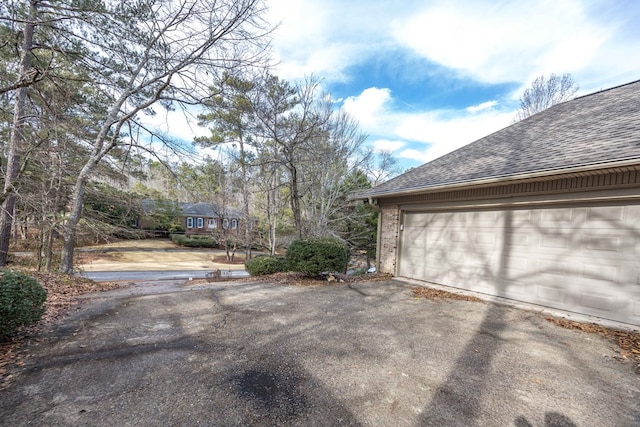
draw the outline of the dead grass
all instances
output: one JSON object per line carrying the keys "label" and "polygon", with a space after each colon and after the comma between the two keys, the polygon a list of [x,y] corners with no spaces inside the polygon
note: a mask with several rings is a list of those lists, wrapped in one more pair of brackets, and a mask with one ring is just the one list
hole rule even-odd
{"label": "dead grass", "polygon": [[432,288],[420,287],[413,287],[412,290],[412,294],[414,298],[424,298],[432,300],[441,300],[445,299],[454,300],[460,300],[476,302],[485,302],[479,298],[472,296],[450,292],[442,290]]}
{"label": "dead grass", "polygon": [[180,246],[176,244],[169,239],[140,239],[136,240],[123,240],[91,246],[85,246],[79,249],[116,249],[120,248],[127,249],[135,248],[136,249],[156,249],[160,250],[167,249],[173,249],[180,248]]}

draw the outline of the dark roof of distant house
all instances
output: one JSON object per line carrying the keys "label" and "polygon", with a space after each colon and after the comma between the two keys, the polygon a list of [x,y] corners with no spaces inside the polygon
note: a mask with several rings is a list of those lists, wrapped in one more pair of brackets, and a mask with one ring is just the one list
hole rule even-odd
{"label": "dark roof of distant house", "polygon": [[242,213],[236,209],[230,208],[221,208],[215,204],[200,202],[195,203],[181,203],[180,206],[183,215],[188,215],[204,217],[238,218],[242,217]]}
{"label": "dark roof of distant house", "polygon": [[640,80],[601,91],[558,104],[392,179],[372,189],[360,193],[358,197],[378,197],[403,193],[410,193],[462,185],[470,185],[488,180],[515,179],[533,174],[548,175],[571,172],[585,167],[614,166],[618,163],[640,161]]}
{"label": "dark roof of distant house", "polygon": [[[232,208],[221,208],[215,204],[202,202],[190,203],[183,203],[167,202],[167,206],[173,205],[176,211],[185,216],[203,217],[234,218],[241,218],[242,214],[239,210]],[[141,201],[141,205],[144,212],[148,214],[152,213],[160,208],[159,203],[153,200],[145,199]]]}

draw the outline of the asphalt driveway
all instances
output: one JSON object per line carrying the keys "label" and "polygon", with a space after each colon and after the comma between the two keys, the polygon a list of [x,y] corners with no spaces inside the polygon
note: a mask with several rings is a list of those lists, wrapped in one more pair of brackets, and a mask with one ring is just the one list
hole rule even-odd
{"label": "asphalt driveway", "polygon": [[184,286],[172,281],[97,294],[55,331],[30,345],[31,358],[12,386],[0,393],[0,425],[208,426],[261,425],[484,426],[640,426],[640,378],[632,363],[617,361],[613,344],[598,336],[557,327],[539,314],[487,303],[412,299],[409,284],[395,281],[319,287],[280,286],[267,283],[226,282],[221,284]]}

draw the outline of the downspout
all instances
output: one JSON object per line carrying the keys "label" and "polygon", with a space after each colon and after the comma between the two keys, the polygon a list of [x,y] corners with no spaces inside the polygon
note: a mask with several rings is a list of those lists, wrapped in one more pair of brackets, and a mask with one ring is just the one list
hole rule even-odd
{"label": "downspout", "polygon": [[380,207],[377,205],[377,201],[371,197],[368,198],[368,203],[377,211],[378,215],[377,223],[376,246],[376,257],[375,264],[376,272],[380,272],[380,253],[381,243],[382,215]]}

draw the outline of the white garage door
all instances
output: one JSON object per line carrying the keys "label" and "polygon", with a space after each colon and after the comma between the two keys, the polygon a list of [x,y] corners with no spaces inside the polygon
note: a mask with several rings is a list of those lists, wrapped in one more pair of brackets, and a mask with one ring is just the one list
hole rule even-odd
{"label": "white garage door", "polygon": [[403,276],[586,314],[633,324],[640,325],[640,205],[624,206],[596,206],[427,213],[408,212],[404,214],[401,235],[398,274]]}

